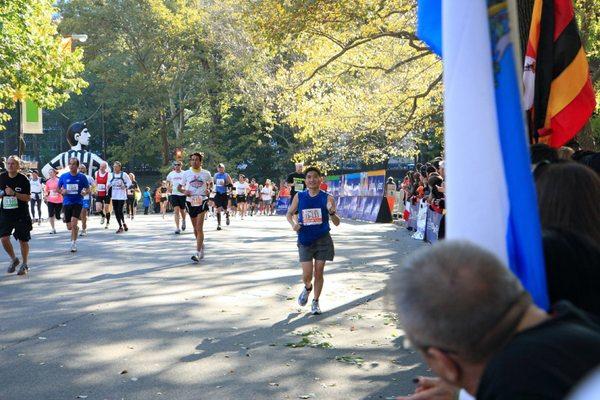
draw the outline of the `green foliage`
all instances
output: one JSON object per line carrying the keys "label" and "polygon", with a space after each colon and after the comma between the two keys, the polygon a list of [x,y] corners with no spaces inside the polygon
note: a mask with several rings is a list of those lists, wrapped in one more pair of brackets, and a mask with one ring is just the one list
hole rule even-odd
{"label": "green foliage", "polygon": [[[14,108],[16,99],[25,97],[34,101],[43,108],[50,109],[57,107],[68,99],[71,92],[79,93],[86,84],[79,76],[85,67],[81,64],[82,53],[81,49],[71,52],[70,45],[65,46],[61,37],[57,34],[56,27],[52,20],[53,9],[51,0],[2,0],[0,4],[0,28],[2,35],[0,42],[0,110]],[[0,129],[5,128],[1,123],[9,118],[8,112],[0,111]]]}
{"label": "green foliage", "polygon": [[335,167],[348,161],[370,163],[385,161],[390,157],[413,155],[420,147],[432,142],[439,142],[442,130],[441,62],[418,41],[414,33],[416,3],[412,0],[365,0],[346,2],[288,0],[284,2],[276,0],[262,0],[251,3],[246,12],[249,25],[253,26],[256,37],[261,39],[265,47],[282,58],[273,80],[282,88],[279,102],[287,121],[298,129],[297,137],[303,146],[294,158],[328,167]]}

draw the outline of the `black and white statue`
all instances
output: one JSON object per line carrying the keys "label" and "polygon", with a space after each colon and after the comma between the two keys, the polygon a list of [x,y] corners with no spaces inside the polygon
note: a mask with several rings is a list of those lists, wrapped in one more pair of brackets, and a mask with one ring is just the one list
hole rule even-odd
{"label": "black and white statue", "polygon": [[48,179],[50,169],[62,169],[68,167],[68,163],[70,158],[74,157],[78,159],[81,165],[85,165],[90,176],[94,176],[95,172],[99,169],[100,165],[104,161],[97,155],[86,150],[91,136],[85,122],[74,122],[66,131],[67,140],[72,149],[58,155],[42,168],[42,174]]}

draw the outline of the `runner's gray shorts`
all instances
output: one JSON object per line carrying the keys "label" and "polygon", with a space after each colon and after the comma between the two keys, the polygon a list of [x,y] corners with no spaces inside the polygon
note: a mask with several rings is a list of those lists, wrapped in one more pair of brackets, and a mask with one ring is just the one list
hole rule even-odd
{"label": "runner's gray shorts", "polygon": [[299,243],[297,244],[299,252],[299,256],[300,262],[306,262],[314,260],[325,261],[333,261],[335,252],[334,247],[333,241],[329,233],[327,233],[309,246],[305,246]]}

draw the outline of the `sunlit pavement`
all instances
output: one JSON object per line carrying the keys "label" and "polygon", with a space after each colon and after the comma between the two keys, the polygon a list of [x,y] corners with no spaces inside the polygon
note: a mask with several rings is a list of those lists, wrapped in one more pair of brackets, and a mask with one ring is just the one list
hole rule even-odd
{"label": "sunlit pavement", "polygon": [[295,302],[301,288],[295,236],[283,217],[257,217],[233,220],[231,225],[218,232],[213,218],[206,221],[206,257],[198,266],[190,263],[195,241],[191,231],[175,236],[172,216],[139,216],[129,224],[130,231],[116,236],[114,220],[110,230],[102,229],[96,216],[90,223],[89,236],[78,241],[78,253],[70,254],[68,234],[62,223],[58,235],[49,235],[47,223],[34,229],[29,277],[5,274],[7,259],[3,252],[0,280],[0,399],[299,399],[386,399],[413,391],[412,377],[427,371],[413,350],[405,350],[403,332],[396,328],[385,293],[386,279],[401,258],[422,244],[396,225],[346,222],[332,230],[337,260],[327,265],[321,302],[322,316],[309,316],[309,306],[302,308]]}

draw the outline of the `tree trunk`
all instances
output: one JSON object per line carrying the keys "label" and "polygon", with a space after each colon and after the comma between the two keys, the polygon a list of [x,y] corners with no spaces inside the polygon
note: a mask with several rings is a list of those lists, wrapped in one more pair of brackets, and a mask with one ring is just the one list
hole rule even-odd
{"label": "tree trunk", "polygon": [[163,160],[163,166],[167,166],[169,163],[169,148],[168,135],[167,118],[164,112],[160,112],[160,134],[162,147],[161,151]]}

